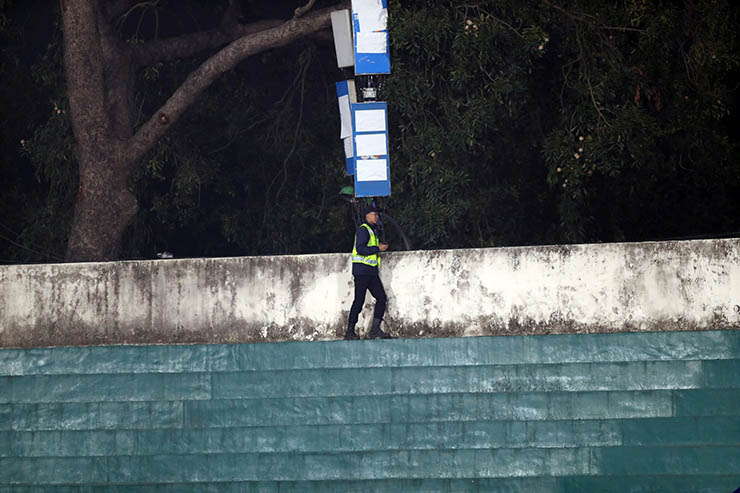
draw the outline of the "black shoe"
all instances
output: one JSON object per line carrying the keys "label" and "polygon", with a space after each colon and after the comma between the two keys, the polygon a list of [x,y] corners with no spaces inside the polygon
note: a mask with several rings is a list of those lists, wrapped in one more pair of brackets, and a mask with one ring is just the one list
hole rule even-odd
{"label": "black shoe", "polygon": [[373,332],[371,331],[366,337],[366,339],[393,339],[392,335],[383,331],[379,329],[377,331]]}
{"label": "black shoe", "polygon": [[372,327],[369,333],[366,337],[368,339],[391,339],[393,338],[390,334],[385,332],[380,329],[380,325],[382,321],[382,319],[375,318],[373,321]]}
{"label": "black shoe", "polygon": [[354,322],[348,321],[347,328],[344,336],[344,340],[356,340],[360,339],[358,335],[356,334],[355,329],[356,322]]}

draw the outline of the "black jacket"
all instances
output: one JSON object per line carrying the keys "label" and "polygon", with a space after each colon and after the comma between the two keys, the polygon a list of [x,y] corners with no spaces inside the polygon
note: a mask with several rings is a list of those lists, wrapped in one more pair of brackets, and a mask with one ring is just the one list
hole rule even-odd
{"label": "black jacket", "polygon": [[[380,252],[379,247],[375,246],[368,246],[370,235],[366,228],[361,224],[356,231],[356,248],[358,255],[367,256]],[[379,275],[379,271],[378,267],[353,262],[352,267],[352,275],[366,275],[377,276]],[[372,225],[368,224],[373,230],[377,237],[377,233]]]}

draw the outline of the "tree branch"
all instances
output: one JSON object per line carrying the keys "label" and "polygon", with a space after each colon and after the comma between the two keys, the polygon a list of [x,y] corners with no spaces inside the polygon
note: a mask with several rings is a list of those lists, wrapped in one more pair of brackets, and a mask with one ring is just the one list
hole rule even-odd
{"label": "tree branch", "polygon": [[279,20],[262,20],[244,26],[237,23],[225,23],[218,28],[186,35],[150,41],[143,44],[131,46],[134,62],[138,68],[152,65],[158,62],[187,58],[208,50],[215,50],[238,39],[281,25],[285,21]]}
{"label": "tree branch", "polygon": [[316,0],[309,0],[307,4],[305,6],[301,7],[295,9],[293,19],[296,19],[303,16],[304,14],[312,8],[315,3]]}
{"label": "tree branch", "polygon": [[607,25],[596,17],[586,13],[577,14],[570,12],[564,8],[547,0],[542,0],[543,3],[561,12],[572,19],[594,26],[601,29],[628,32],[637,32],[642,33],[646,31],[643,29],[634,28],[623,26],[613,26]]}
{"label": "tree branch", "polygon": [[101,6],[105,9],[105,16],[109,21],[115,19],[128,11],[132,7],[136,0],[108,0],[100,2]]}
{"label": "tree branch", "polygon": [[129,151],[134,161],[140,159],[197,98],[201,93],[221,75],[251,55],[288,44],[300,38],[329,26],[331,12],[346,7],[343,3],[333,7],[317,11],[305,17],[285,22],[279,26],[257,32],[240,38],[225,47],[194,70],[158,111],[140,128],[129,143]]}

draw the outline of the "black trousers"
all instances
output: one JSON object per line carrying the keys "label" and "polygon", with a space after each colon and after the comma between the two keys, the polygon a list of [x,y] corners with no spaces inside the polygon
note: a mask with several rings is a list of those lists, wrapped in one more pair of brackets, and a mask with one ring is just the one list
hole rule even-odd
{"label": "black trousers", "polygon": [[386,309],[387,297],[383,286],[379,276],[365,275],[356,275],[354,278],[354,300],[351,307],[349,317],[349,324],[356,324],[358,320],[359,314],[362,310],[364,303],[366,291],[369,290],[376,301],[373,318],[382,319]]}

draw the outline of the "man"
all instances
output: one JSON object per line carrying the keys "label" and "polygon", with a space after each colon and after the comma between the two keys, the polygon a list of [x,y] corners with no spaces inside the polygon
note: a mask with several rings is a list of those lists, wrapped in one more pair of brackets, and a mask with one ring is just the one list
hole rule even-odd
{"label": "man", "polygon": [[348,326],[344,338],[346,340],[355,340],[360,339],[354,330],[364,303],[366,291],[369,290],[376,301],[374,310],[372,327],[367,337],[369,339],[391,339],[391,335],[381,330],[380,326],[386,307],[387,297],[379,276],[380,257],[379,253],[387,250],[388,245],[380,242],[374,228],[378,222],[378,211],[374,205],[366,207],[363,211],[365,222],[357,229],[352,256],[352,272],[354,279],[354,298],[349,315]]}

